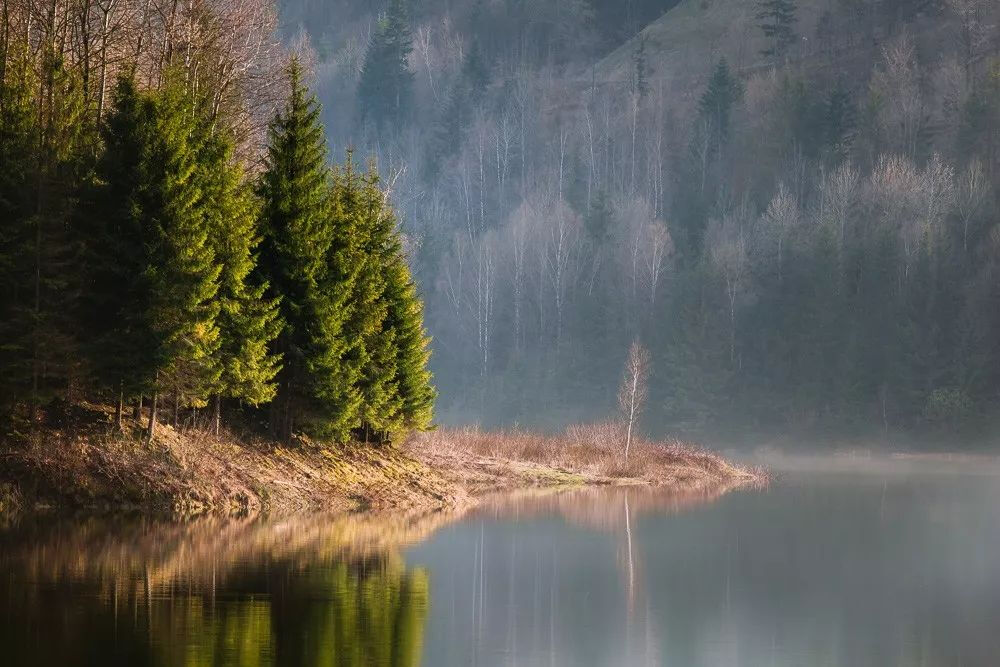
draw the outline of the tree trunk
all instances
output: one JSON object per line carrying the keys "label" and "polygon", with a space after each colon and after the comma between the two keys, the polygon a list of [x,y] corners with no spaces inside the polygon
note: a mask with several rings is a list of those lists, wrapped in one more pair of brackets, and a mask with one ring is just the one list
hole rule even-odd
{"label": "tree trunk", "polygon": [[137,398],[134,406],[133,407],[133,419],[137,420],[141,419],[143,403],[143,396],[140,394]]}
{"label": "tree trunk", "polygon": [[120,383],[118,398],[116,406],[115,421],[117,428],[121,429],[122,425],[124,406],[123,385]]}
{"label": "tree trunk", "polygon": [[155,434],[157,415],[158,391],[154,390],[152,394],[151,399],[147,432],[147,444],[151,444]]}
{"label": "tree trunk", "polygon": [[221,410],[221,395],[215,394],[213,401],[214,405],[213,416],[213,433],[217,438],[220,434]]}
{"label": "tree trunk", "polygon": [[174,394],[173,409],[173,426],[176,431],[179,427],[180,401],[180,393],[178,389]]}

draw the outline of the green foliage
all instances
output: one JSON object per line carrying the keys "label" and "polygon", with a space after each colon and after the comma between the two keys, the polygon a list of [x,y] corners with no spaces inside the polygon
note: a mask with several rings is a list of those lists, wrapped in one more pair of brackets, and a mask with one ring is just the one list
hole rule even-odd
{"label": "green foliage", "polygon": [[358,86],[359,115],[362,125],[369,121],[381,133],[398,126],[410,111],[412,94],[413,76],[409,69],[408,59],[412,51],[412,39],[409,21],[408,0],[390,0],[388,10],[379,20],[367,51]]}
{"label": "green foliage", "polygon": [[650,71],[646,50],[646,37],[640,37],[638,45],[632,57],[633,63],[633,76],[632,83],[633,93],[638,95],[642,100],[649,94],[649,81]]}
{"label": "green foliage", "polygon": [[268,283],[270,298],[279,298],[283,326],[275,347],[283,359],[276,405],[272,410],[272,428],[280,437],[289,438],[297,424],[314,434],[343,440],[356,423],[361,400],[356,384],[360,361],[352,351],[358,344],[343,334],[357,271],[353,261],[358,240],[349,217],[332,194],[323,129],[319,123],[319,106],[302,83],[300,67],[294,61],[290,68],[291,95],[285,107],[272,122],[265,172],[260,182],[262,243],[260,267],[261,278]]}
{"label": "green foliage", "polygon": [[712,150],[716,151],[727,142],[730,134],[731,115],[733,108],[742,96],[742,87],[737,78],[733,75],[725,58],[721,58],[717,64],[709,81],[706,89],[699,101],[698,108],[700,119],[704,125]]}
{"label": "green foliage", "polygon": [[793,0],[757,0],[757,12],[756,17],[765,36],[769,40],[769,44],[761,53],[765,56],[779,58],[784,57],[796,40],[794,29],[796,21],[796,6]]}
{"label": "green foliage", "polygon": [[31,342],[29,337],[32,294],[28,277],[31,271],[30,259],[33,236],[32,231],[31,168],[34,163],[38,133],[31,94],[33,79],[25,58],[12,58],[5,68],[5,76],[0,83],[0,221],[0,282],[4,287],[0,294],[0,364],[4,370],[0,380],[0,412],[7,413],[23,398],[30,381],[30,358]]}
{"label": "green foliage", "polygon": [[219,305],[218,320],[220,343],[217,354],[221,372],[215,393],[257,405],[269,402],[274,396],[281,357],[270,348],[280,330],[279,307],[280,297],[267,298],[268,284],[264,281],[258,283],[252,274],[257,262],[256,250],[260,242],[257,203],[248,187],[241,165],[233,160],[231,143],[221,131],[214,131],[204,119],[200,131],[205,133],[199,153],[199,177],[202,185],[205,213],[215,260],[220,269],[219,288],[216,299]]}
{"label": "green foliage", "polygon": [[147,231],[151,262],[144,271],[149,280],[151,319],[157,341],[151,352],[158,369],[157,389],[174,391],[193,398],[203,398],[219,381],[221,371],[217,354],[221,340],[217,321],[220,305],[216,299],[221,268],[215,261],[198,162],[201,140],[197,104],[178,76],[153,98],[155,133],[147,151],[149,160],[140,200]]}
{"label": "green foliage", "polygon": [[132,78],[124,75],[117,82],[111,111],[101,128],[104,148],[96,169],[95,182],[86,199],[86,205],[79,217],[88,237],[84,271],[92,288],[83,293],[85,335],[94,378],[99,388],[111,394],[123,393],[126,399],[151,391],[157,368],[152,347],[157,339],[149,307],[152,297],[150,241],[151,225],[145,206],[145,193],[148,186],[151,148],[155,133],[155,110],[151,100],[139,93]]}

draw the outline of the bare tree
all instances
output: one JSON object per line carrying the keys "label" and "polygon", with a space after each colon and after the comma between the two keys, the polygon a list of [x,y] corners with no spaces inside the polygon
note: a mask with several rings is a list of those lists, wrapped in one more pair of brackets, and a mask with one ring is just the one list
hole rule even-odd
{"label": "bare tree", "polygon": [[666,225],[661,221],[657,220],[646,226],[646,241],[644,248],[645,279],[649,290],[650,306],[655,304],[658,286],[661,279],[666,258],[671,254],[673,247],[672,240]]}
{"label": "bare tree", "polygon": [[725,283],[726,295],[728,300],[730,329],[729,333],[730,363],[735,363],[736,316],[735,318],[737,302],[745,287],[748,262],[745,239],[736,220],[728,216],[722,220],[713,223],[709,230],[710,254],[712,265],[721,275]]}
{"label": "bare tree", "polygon": [[968,240],[970,223],[980,212],[986,201],[990,188],[990,184],[980,161],[974,160],[968,166],[958,183],[955,194],[955,206],[963,225],[963,251],[968,252]]}
{"label": "bare tree", "polygon": [[897,147],[910,157],[914,156],[925,116],[924,103],[920,88],[920,71],[915,44],[908,33],[904,32],[883,50],[883,63],[876,67],[871,84],[873,93],[885,100],[880,106],[879,120],[884,132],[895,141]]}
{"label": "bare tree", "polygon": [[799,223],[801,214],[797,200],[781,182],[778,190],[772,199],[762,219],[765,231],[776,240],[778,281],[781,282],[784,244],[789,234]]}
{"label": "bare tree", "polygon": [[837,229],[839,242],[842,250],[846,239],[846,227],[857,204],[860,192],[860,178],[858,172],[848,164],[844,164],[833,173],[823,184],[823,201],[827,214]]}
{"label": "bare tree", "polygon": [[627,465],[635,423],[640,415],[647,397],[648,381],[651,360],[650,353],[637,341],[633,341],[629,349],[622,381],[619,389],[618,398],[619,409],[626,426],[626,439],[624,445],[623,456],[624,464]]}

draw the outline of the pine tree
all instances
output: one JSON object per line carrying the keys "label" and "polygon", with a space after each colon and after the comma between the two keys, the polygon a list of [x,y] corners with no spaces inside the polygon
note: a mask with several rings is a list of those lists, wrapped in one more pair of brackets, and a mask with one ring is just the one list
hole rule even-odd
{"label": "pine tree", "polygon": [[644,35],[640,36],[638,45],[633,55],[633,66],[634,70],[633,79],[633,92],[643,99],[649,94],[649,66],[646,51],[646,39]]}
{"label": "pine tree", "polygon": [[401,412],[402,408],[396,376],[395,340],[396,334],[389,321],[389,304],[387,298],[387,264],[391,259],[389,247],[394,231],[394,220],[387,219],[384,208],[383,194],[378,186],[378,178],[373,163],[365,175],[355,178],[348,168],[351,206],[363,241],[360,250],[361,269],[355,288],[351,334],[363,342],[363,364],[359,387],[362,397],[359,438],[366,442],[383,440],[402,428]]}
{"label": "pine tree", "polygon": [[793,0],[757,0],[757,12],[756,17],[765,36],[770,42],[767,48],[761,51],[762,56],[781,58],[787,54],[789,48],[795,43],[796,39],[794,28],[796,21],[796,6]]}
{"label": "pine tree", "polygon": [[410,109],[414,76],[410,70],[408,60],[413,48],[407,0],[390,0],[388,10],[379,20],[368,48],[362,69],[357,93],[360,110],[361,123],[371,122],[378,131],[384,131],[402,121]]}
{"label": "pine tree", "polygon": [[357,424],[357,414],[361,401],[357,386],[357,340],[348,340],[344,332],[349,302],[358,268],[354,264],[358,239],[332,192],[323,129],[319,122],[319,106],[304,85],[300,66],[294,60],[288,71],[291,87],[289,100],[271,123],[266,168],[260,182],[262,244],[259,271],[268,284],[270,298],[281,297],[280,310],[283,325],[274,348],[283,358],[276,399],[272,405],[271,427],[275,436],[288,440],[298,425],[317,436],[343,440]]}
{"label": "pine tree", "polygon": [[28,166],[34,162],[34,147],[37,142],[38,129],[36,125],[31,92],[33,83],[26,59],[11,55],[0,84],[0,221],[0,283],[4,286],[0,294],[0,414],[9,415],[17,403],[25,399],[30,386],[30,341],[27,337],[31,300],[29,260],[32,234],[30,226],[31,204],[30,193],[31,173]]}
{"label": "pine tree", "polygon": [[367,213],[372,270],[381,272],[382,291],[377,309],[385,314],[382,325],[369,342],[370,369],[367,375],[366,397],[371,401],[366,416],[381,439],[390,438],[404,430],[430,428],[435,394],[427,366],[429,359],[429,340],[423,327],[422,306],[409,271],[395,214],[386,204],[373,168],[365,181],[363,198]]}
{"label": "pine tree", "polygon": [[158,393],[173,391],[175,424],[183,400],[195,406],[202,404],[213,387],[217,386],[221,373],[217,353],[220,343],[217,319],[220,304],[215,300],[221,271],[215,260],[198,172],[200,141],[195,101],[179,77],[170,76],[166,87],[154,98],[155,130],[149,152],[148,181],[143,189],[143,215],[150,228],[147,242],[153,246],[148,270],[151,292],[150,306],[152,326],[157,335],[156,346],[151,350],[157,369],[150,419],[149,438],[154,434]]}
{"label": "pine tree", "polygon": [[730,118],[733,107],[742,95],[742,88],[738,80],[733,76],[726,60],[722,58],[718,63],[709,82],[705,92],[699,101],[699,115],[707,127],[710,139],[716,149],[727,142],[730,132]]}
{"label": "pine tree", "polygon": [[[81,184],[91,168],[94,144],[93,128],[87,124],[79,76],[67,68],[61,56],[48,47],[41,49],[37,81],[27,74],[28,60],[18,66],[16,56],[7,75],[12,92],[9,116],[12,159],[10,167],[24,172],[14,178],[24,189],[10,199],[19,213],[11,229],[15,267],[6,289],[13,302],[12,318],[4,322],[9,331],[3,343],[14,355],[9,381],[19,385],[19,396],[27,400],[30,418],[35,419],[40,408],[54,399],[64,397],[77,369],[78,350],[72,316],[78,286],[73,281],[79,241],[71,221]],[[27,108],[34,117],[29,126],[17,127]],[[30,151],[24,154],[19,136],[34,139]],[[28,94],[27,81],[32,81],[36,94]]]}
{"label": "pine tree", "polygon": [[839,79],[826,101],[824,112],[824,141],[826,150],[831,162],[837,163],[849,157],[853,142],[857,123],[857,113],[849,92]]}
{"label": "pine tree", "polygon": [[268,286],[266,282],[255,283],[251,275],[257,263],[256,249],[260,242],[256,202],[245,185],[245,176],[241,165],[234,161],[232,143],[221,129],[213,129],[207,117],[202,120],[201,131],[205,133],[200,150],[198,165],[205,213],[215,260],[220,270],[217,300],[219,307],[218,320],[220,343],[217,353],[220,372],[219,382],[214,388],[214,432],[219,434],[221,398],[242,400],[256,406],[271,401],[274,396],[281,357],[272,351],[271,346],[281,328],[278,309],[279,297],[265,297]]}
{"label": "pine tree", "polygon": [[117,398],[116,422],[121,423],[123,401],[151,392],[156,369],[150,345],[156,338],[148,307],[152,297],[149,246],[150,224],[143,207],[150,163],[150,149],[155,129],[155,112],[152,102],[139,94],[131,76],[122,76],[117,82],[111,110],[102,127],[104,149],[96,169],[95,183],[78,217],[87,239],[83,273],[90,287],[83,296],[83,322],[86,333],[88,355],[98,388]]}
{"label": "pine tree", "polygon": [[470,123],[474,111],[480,104],[488,86],[490,73],[481,48],[478,44],[473,43],[467,51],[462,67],[449,92],[445,104],[429,142],[429,148],[425,157],[424,174],[429,183],[439,176],[442,164],[456,152],[462,144],[460,140]]}

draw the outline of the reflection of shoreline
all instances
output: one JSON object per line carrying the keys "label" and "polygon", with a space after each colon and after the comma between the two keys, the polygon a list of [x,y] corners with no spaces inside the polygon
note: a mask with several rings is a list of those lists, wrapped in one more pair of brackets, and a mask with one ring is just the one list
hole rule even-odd
{"label": "reflection of shoreline", "polygon": [[622,509],[625,496],[629,498],[630,518],[633,522],[644,514],[653,512],[674,514],[713,502],[733,491],[761,487],[741,479],[714,486],[692,489],[678,489],[667,487],[632,486],[586,487],[567,489],[531,489],[483,497],[479,504],[470,510],[470,515],[497,519],[508,517],[528,517],[547,514],[558,515],[575,524],[607,531],[618,531],[623,525]]}
{"label": "reflection of shoreline", "polygon": [[259,517],[239,519],[205,516],[182,522],[164,519],[106,520],[96,517],[80,519],[47,517],[24,519],[0,534],[0,565],[5,571],[18,570],[38,581],[97,580],[122,584],[142,579],[142,586],[156,587],[172,583],[218,581],[243,563],[261,561],[280,562],[296,569],[311,564],[382,558],[398,558],[397,550],[425,540],[439,529],[463,518],[508,518],[555,514],[579,525],[610,531],[621,530],[623,499],[628,495],[630,522],[649,512],[675,513],[713,501],[744,484],[737,482],[687,491],[665,488],[635,487],[599,487],[532,489],[483,497],[478,504],[461,508],[422,512],[295,515],[277,519]]}
{"label": "reflection of shoreline", "polygon": [[452,521],[452,512],[439,511],[426,513],[396,514],[315,515],[274,520],[264,518],[230,519],[207,516],[184,522],[164,520],[108,521],[97,518],[78,520],[64,519],[28,521],[0,535],[0,569],[21,572],[36,582],[86,581],[147,586],[153,589],[182,582],[190,584],[218,583],[248,562],[280,563],[292,569],[342,562],[359,562],[373,558],[398,560],[398,548],[423,540],[440,527]]}

